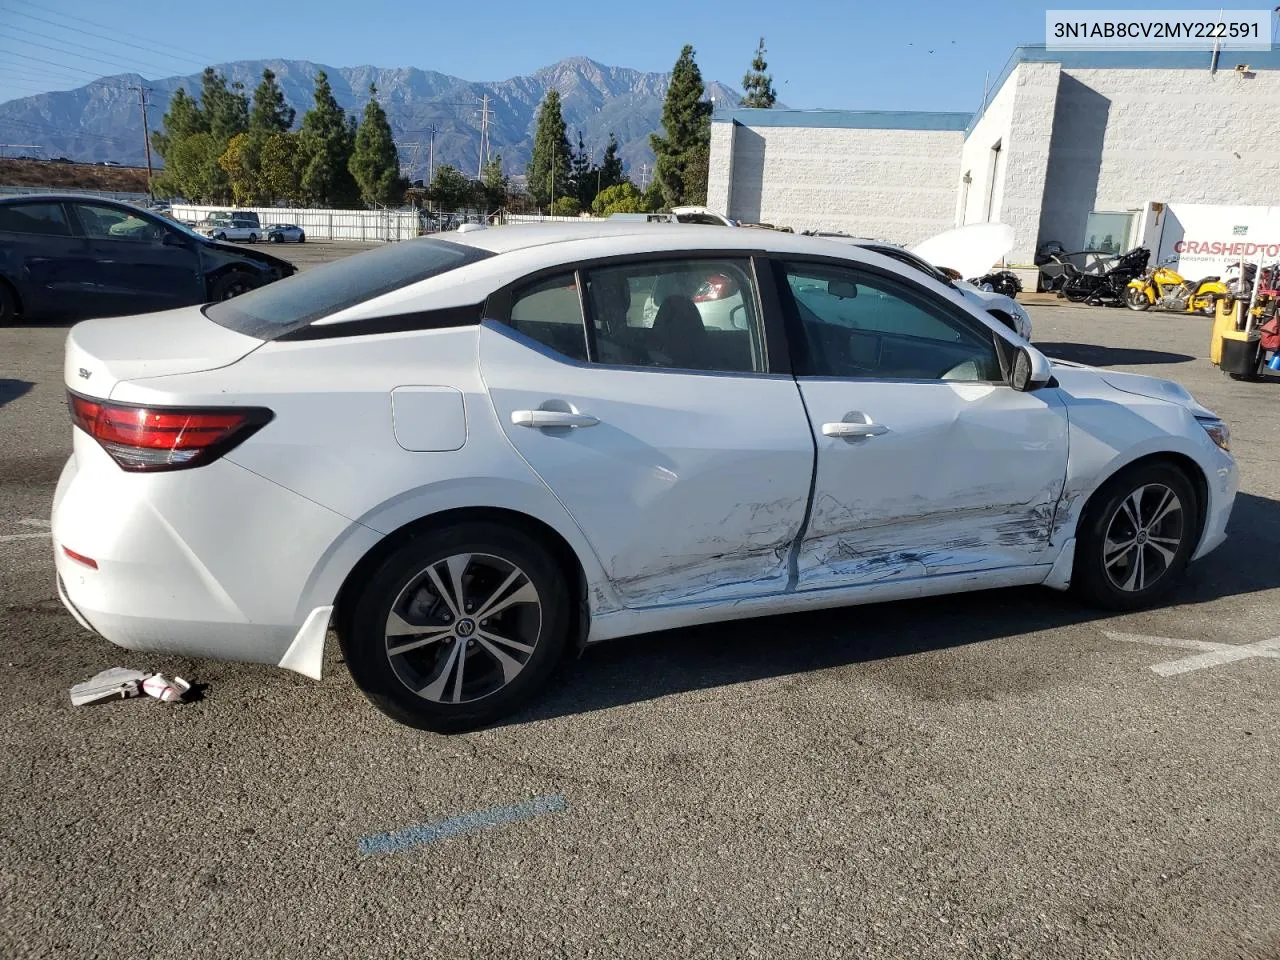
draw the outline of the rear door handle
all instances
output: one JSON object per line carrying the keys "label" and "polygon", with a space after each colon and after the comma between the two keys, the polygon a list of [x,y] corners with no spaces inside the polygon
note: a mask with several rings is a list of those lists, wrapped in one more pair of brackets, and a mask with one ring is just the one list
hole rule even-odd
{"label": "rear door handle", "polygon": [[600,421],[593,416],[562,411],[539,409],[537,410],[514,410],[511,416],[513,424],[533,428],[563,427],[578,428],[596,426]]}
{"label": "rear door handle", "polygon": [[860,438],[880,436],[889,432],[888,428],[880,424],[845,421],[824,423],[822,427],[822,434],[828,437],[851,438]]}

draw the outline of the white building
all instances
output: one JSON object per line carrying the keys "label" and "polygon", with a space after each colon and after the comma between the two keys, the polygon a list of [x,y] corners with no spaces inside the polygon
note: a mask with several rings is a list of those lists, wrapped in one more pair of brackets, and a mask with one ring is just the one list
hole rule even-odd
{"label": "white building", "polygon": [[708,205],[738,219],[808,230],[832,230],[910,244],[955,225],[995,220],[1013,225],[1017,240],[1009,262],[1029,264],[1039,243],[1056,239],[1070,249],[1097,248],[1126,249],[1142,241],[1155,250],[1172,246],[1189,227],[1172,216],[1205,216],[1231,225],[1223,249],[1244,236],[1274,245],[1272,212],[1232,213],[1233,208],[1280,206],[1280,52],[1141,52],[1052,51],[1032,46],[1016,49],[977,114],[843,111],[739,110],[713,123]]}

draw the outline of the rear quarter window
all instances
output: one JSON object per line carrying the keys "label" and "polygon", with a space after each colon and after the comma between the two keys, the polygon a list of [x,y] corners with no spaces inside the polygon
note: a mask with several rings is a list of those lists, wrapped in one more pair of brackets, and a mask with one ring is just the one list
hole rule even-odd
{"label": "rear quarter window", "polygon": [[203,311],[210,320],[234,331],[266,340],[275,339],[298,330],[324,317],[403,287],[493,256],[489,251],[433,238],[424,238],[398,242],[318,267],[275,282],[229,300],[207,305]]}

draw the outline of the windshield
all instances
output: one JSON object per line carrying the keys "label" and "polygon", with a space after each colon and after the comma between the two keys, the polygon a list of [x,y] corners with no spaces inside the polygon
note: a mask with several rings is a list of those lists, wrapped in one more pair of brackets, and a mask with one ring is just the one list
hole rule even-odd
{"label": "windshield", "polygon": [[906,250],[889,246],[867,246],[868,249],[886,256],[913,267],[923,272],[947,286],[953,286],[951,279],[939,268]]}
{"label": "windshield", "polygon": [[488,251],[437,239],[421,238],[395,243],[324,265],[262,287],[233,299],[205,306],[204,313],[209,319],[229,329],[265,340],[273,339],[351,306],[419,281],[492,256]]}

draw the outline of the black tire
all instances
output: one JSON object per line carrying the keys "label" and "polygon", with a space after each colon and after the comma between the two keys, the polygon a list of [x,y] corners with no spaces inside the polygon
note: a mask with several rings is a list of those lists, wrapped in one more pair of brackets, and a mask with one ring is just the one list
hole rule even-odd
{"label": "black tire", "polygon": [[[356,684],[379,710],[400,723],[441,733],[474,729],[509,714],[531,699],[547,682],[564,657],[573,620],[567,579],[551,553],[525,532],[493,521],[462,522],[415,538],[388,556],[359,589],[339,630],[343,653]],[[466,614],[483,611],[485,595],[491,605],[531,589],[536,600],[512,603],[491,619],[474,620]],[[513,662],[525,658],[509,678],[506,665],[494,655],[495,646]],[[472,605],[453,617],[458,583],[464,599],[472,598]],[[494,588],[507,571],[515,578],[507,591]],[[531,651],[505,646],[519,639]],[[390,636],[391,620],[403,632]],[[396,654],[392,647],[404,645],[412,648]],[[393,643],[395,636],[411,637],[407,642]],[[456,576],[450,558],[462,565]],[[500,633],[501,647],[490,641]],[[413,633],[411,626],[422,626],[423,633]]]}
{"label": "black tire", "polygon": [[220,241],[225,242],[227,239],[225,232],[219,232],[214,235],[214,239]]}
{"label": "black tire", "polygon": [[247,241],[251,244],[258,242],[258,234],[251,232],[248,236]]}
{"label": "black tire", "polygon": [[[1078,526],[1072,585],[1073,592],[1086,604],[1112,610],[1130,610],[1144,607],[1160,599],[1180,581],[1200,535],[1198,498],[1193,484],[1183,470],[1165,461],[1134,465],[1111,479],[1090,499]],[[1166,492],[1177,499],[1172,506],[1164,500]]]}
{"label": "black tire", "polygon": [[1061,291],[1062,295],[1070,301],[1076,303],[1083,302],[1091,297],[1096,292],[1068,283],[1063,286]]}
{"label": "black tire", "polygon": [[305,233],[300,231],[297,242],[304,243],[306,239]]}
{"label": "black tire", "polygon": [[218,278],[213,284],[210,290],[210,301],[216,302],[230,299],[256,288],[259,284],[249,275],[241,271],[232,271]]}
{"label": "black tire", "polygon": [[6,281],[0,279],[0,326],[12,325],[17,319],[17,301],[16,297]]}
{"label": "black tire", "polygon": [[269,235],[269,239],[273,242],[278,243],[283,243],[283,235],[279,233],[274,233]]}
{"label": "black tire", "polygon": [[1124,303],[1130,309],[1141,312],[1149,309],[1152,304],[1148,299],[1145,291],[1134,287],[1125,287]]}

